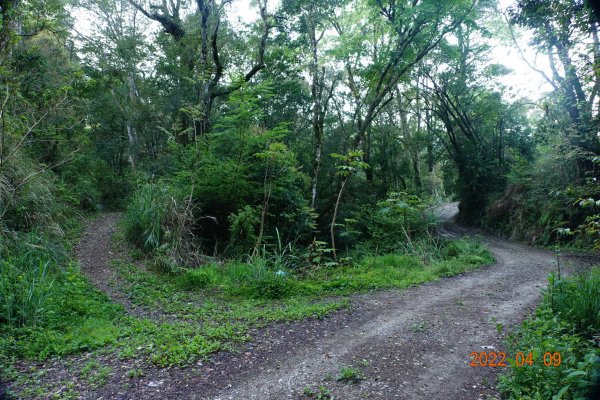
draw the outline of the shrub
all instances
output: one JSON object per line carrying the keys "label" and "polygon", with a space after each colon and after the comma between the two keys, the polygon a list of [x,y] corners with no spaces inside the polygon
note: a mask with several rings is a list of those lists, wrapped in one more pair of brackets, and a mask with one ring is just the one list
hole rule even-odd
{"label": "shrub", "polygon": [[486,249],[478,240],[459,239],[457,240],[443,242],[441,250],[441,255],[443,259],[450,259],[462,257],[476,256],[485,259],[490,257],[489,253]]}
{"label": "shrub", "polygon": [[152,184],[146,184],[134,193],[124,218],[125,235],[128,240],[133,243],[148,250],[154,250],[164,243],[164,236],[165,232],[164,221],[165,217],[170,205],[170,200],[167,188]]}
{"label": "shrub", "polygon": [[[499,388],[506,398],[518,400],[549,399],[557,398],[562,399],[587,399],[587,392],[597,372],[597,364],[600,359],[600,351],[579,335],[572,332],[572,325],[554,316],[549,308],[544,307],[537,312],[535,317],[524,322],[516,336],[510,338],[508,349],[511,355],[521,352],[526,355],[531,352],[533,356],[533,364],[517,367],[513,358],[508,360],[511,367],[510,374],[501,376],[499,380]],[[557,352],[561,354],[561,365],[548,367],[543,364],[543,357],[546,352],[553,353]]]}
{"label": "shrub", "polygon": [[158,254],[152,260],[150,264],[151,268],[155,271],[165,274],[177,274],[183,270],[183,268],[179,266],[173,258],[168,255]]}
{"label": "shrub", "polygon": [[293,294],[295,286],[293,280],[285,276],[280,276],[275,273],[264,275],[261,279],[254,280],[248,287],[252,296],[252,297],[266,299],[279,299],[287,297]]}
{"label": "shrub", "polygon": [[192,230],[194,220],[193,213],[194,207],[190,200],[186,203],[178,199],[165,182],[156,184],[143,184],[134,194],[123,220],[125,238],[132,243],[149,252],[158,252],[164,256],[172,257],[172,260],[163,259],[156,262],[179,264],[198,261],[194,247],[195,240]]}
{"label": "shrub", "polygon": [[364,374],[359,369],[349,366],[344,366],[340,368],[338,377],[337,378],[338,381],[348,383],[357,383],[365,378]]}
{"label": "shrub", "polygon": [[218,281],[219,277],[217,269],[213,266],[208,266],[200,268],[188,270],[178,278],[178,282],[179,286],[185,290],[189,290],[200,289],[205,288],[213,284]]}
{"label": "shrub", "polygon": [[387,200],[377,202],[374,211],[372,205],[363,207],[356,216],[356,220],[346,220],[354,222],[345,228],[359,233],[359,239],[367,250],[385,253],[396,252],[400,250],[404,243],[410,243],[426,235],[429,229],[433,225],[434,219],[431,213],[427,212],[425,202],[417,196],[402,192],[398,193],[390,193]]}
{"label": "shrub", "polygon": [[246,205],[236,213],[230,214],[228,218],[230,226],[230,233],[231,237],[230,244],[232,254],[246,254],[251,251],[256,241],[256,236],[255,231],[260,221],[260,212],[259,208]]}
{"label": "shrub", "polygon": [[266,259],[260,257],[256,257],[246,264],[236,263],[232,263],[227,267],[226,274],[229,281],[228,289],[233,294],[260,299],[279,299],[287,297],[293,294],[296,288],[296,283],[294,279],[290,277],[288,272],[281,270],[274,271],[268,268]]}
{"label": "shrub", "polygon": [[0,300],[0,321],[14,326],[34,326],[42,322],[46,313],[49,300],[54,291],[54,280],[62,273],[57,266],[66,261],[66,252],[63,246],[55,243],[52,239],[36,231],[32,231],[25,234],[15,232],[10,236],[0,236]]}

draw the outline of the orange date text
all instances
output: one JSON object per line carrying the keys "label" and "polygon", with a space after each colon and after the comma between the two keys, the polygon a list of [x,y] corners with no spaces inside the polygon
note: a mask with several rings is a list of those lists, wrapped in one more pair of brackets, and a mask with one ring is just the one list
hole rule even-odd
{"label": "orange date text", "polygon": [[[507,367],[508,357],[505,352],[470,352],[470,366],[475,367]],[[514,363],[517,367],[532,366],[536,361],[534,355],[530,352],[526,354],[522,352],[517,352],[514,358]],[[562,361],[561,353],[557,352],[545,352],[540,361],[547,367],[556,367],[560,365]]]}

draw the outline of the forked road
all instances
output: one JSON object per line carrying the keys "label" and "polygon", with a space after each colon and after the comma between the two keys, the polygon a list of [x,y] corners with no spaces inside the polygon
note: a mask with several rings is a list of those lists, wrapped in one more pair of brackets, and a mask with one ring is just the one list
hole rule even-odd
{"label": "forked road", "polygon": [[[165,391],[167,396],[178,394],[190,398],[223,399],[274,399],[301,398],[304,388],[326,387],[338,399],[484,399],[494,395],[495,377],[503,368],[469,367],[469,353],[485,351],[484,346],[494,346],[497,351],[502,347],[502,336],[497,329],[497,323],[503,324],[505,330],[523,320],[537,304],[540,298],[540,289],[546,285],[548,273],[556,269],[555,254],[490,236],[484,235],[483,239],[498,260],[495,265],[473,272],[408,289],[404,291],[388,291],[354,297],[352,310],[322,321],[306,321],[276,328],[269,334],[264,334],[253,349],[232,359],[225,357],[220,367],[225,369],[220,379],[188,377],[185,388]],[[336,382],[340,366],[356,365],[365,372],[365,379],[356,384]],[[456,204],[443,206],[440,212],[446,219],[457,213]],[[469,232],[450,223],[444,233],[451,235]],[[563,259],[566,272],[584,264],[573,260]]]}

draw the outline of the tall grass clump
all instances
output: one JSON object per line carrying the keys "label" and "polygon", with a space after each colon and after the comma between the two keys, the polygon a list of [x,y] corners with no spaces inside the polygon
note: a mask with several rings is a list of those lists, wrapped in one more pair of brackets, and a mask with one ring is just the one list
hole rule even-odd
{"label": "tall grass clump", "polygon": [[196,238],[191,229],[194,223],[194,208],[191,199],[180,200],[167,184],[157,183],[158,184],[148,183],[142,185],[133,195],[124,217],[123,223],[125,239],[148,252],[158,252],[163,258],[158,263],[158,269],[164,269],[168,272],[172,272],[168,266],[172,264],[183,264],[197,261],[198,256],[195,251]]}
{"label": "tall grass clump", "polygon": [[33,264],[24,263],[20,259],[12,259],[0,261],[0,323],[21,327],[30,325],[34,326],[38,324],[44,315],[46,305],[53,288],[54,279],[51,275],[51,262],[40,260]]}
{"label": "tall grass clump", "polygon": [[282,269],[282,265],[272,264],[272,260],[259,255],[253,257],[246,263],[230,263],[226,268],[224,273],[228,287],[228,291],[233,294],[251,298],[264,299],[279,299],[291,296],[295,292],[297,280],[286,270]]}
{"label": "tall grass clump", "polygon": [[600,333],[600,267],[596,267],[588,272],[569,279],[558,281],[553,274],[550,278],[550,287],[546,300],[554,313],[564,320],[571,324],[576,331],[586,336]]}
{"label": "tall grass clump", "polygon": [[147,250],[154,250],[164,243],[166,231],[165,222],[165,217],[171,204],[168,188],[153,184],[144,184],[133,195],[124,217],[125,238],[132,243]]}
{"label": "tall grass clump", "polygon": [[66,260],[66,253],[63,246],[54,244],[52,240],[41,233],[33,231],[25,234],[14,232],[11,236],[5,235],[0,244],[0,254],[3,258],[0,262],[0,323],[18,327],[38,325],[42,320],[47,311],[47,305],[54,288],[54,280],[59,270],[57,266]]}

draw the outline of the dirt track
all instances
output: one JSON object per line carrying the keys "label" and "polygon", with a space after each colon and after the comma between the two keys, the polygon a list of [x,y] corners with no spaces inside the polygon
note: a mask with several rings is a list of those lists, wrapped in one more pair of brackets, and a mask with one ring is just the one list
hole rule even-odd
{"label": "dirt track", "polygon": [[[485,346],[501,347],[501,337],[496,328],[496,323],[501,323],[506,328],[520,322],[538,303],[541,288],[545,286],[548,273],[555,268],[555,256],[551,253],[486,235],[481,238],[487,244],[497,260],[496,265],[474,272],[409,289],[403,292],[384,292],[362,296],[356,299],[352,319],[347,326],[332,326],[317,337],[308,335],[302,338],[303,345],[290,353],[281,352],[264,365],[258,365],[244,376],[238,377],[232,387],[218,392],[211,399],[283,399],[301,392],[304,387],[327,386],[338,399],[478,399],[494,395],[496,369],[469,366],[469,353],[483,351]],[[361,360],[367,360],[365,371],[366,379],[358,384],[345,384],[323,380],[329,375],[336,376],[341,365],[359,365]],[[467,229],[448,224],[442,233],[451,236],[469,233]],[[458,211],[455,203],[440,208],[442,218],[450,218]]]}
{"label": "dirt track", "polygon": [[[497,259],[495,266],[401,291],[386,291],[352,297],[352,307],[322,320],[309,320],[287,324],[279,324],[255,333],[255,340],[238,354],[222,353],[215,355],[211,362],[193,369],[149,369],[145,378],[131,384],[125,389],[115,381],[94,393],[87,393],[84,398],[237,399],[270,399],[303,398],[303,388],[324,386],[338,399],[485,399],[495,396],[495,377],[499,369],[469,367],[469,353],[484,351],[484,346],[501,347],[501,337],[496,328],[496,323],[502,323],[505,329],[518,323],[533,309],[539,300],[540,288],[545,287],[547,274],[555,268],[555,258],[552,253],[486,235],[481,237]],[[365,379],[356,384],[336,382],[340,366],[354,365],[364,371]],[[442,235],[455,236],[474,232],[449,222],[442,230]],[[456,203],[440,207],[438,212],[442,218],[450,219],[457,211]],[[95,240],[87,243],[86,252],[103,245]],[[566,271],[574,269],[569,261],[565,260]],[[83,259],[84,270],[93,273],[93,265],[86,267]],[[114,225],[114,219],[110,219],[109,225]],[[160,382],[158,388],[151,382]]]}

